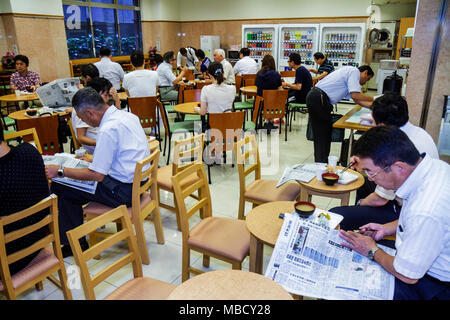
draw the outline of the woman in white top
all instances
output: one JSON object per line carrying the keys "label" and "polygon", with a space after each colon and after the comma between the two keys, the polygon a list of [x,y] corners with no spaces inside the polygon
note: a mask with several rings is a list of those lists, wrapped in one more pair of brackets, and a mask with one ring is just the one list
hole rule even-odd
{"label": "woman in white top", "polygon": [[200,114],[203,115],[207,113],[222,113],[227,111],[231,111],[232,105],[235,98],[236,90],[235,85],[228,85],[224,83],[223,72],[223,67],[221,63],[217,62],[212,62],[208,67],[208,74],[211,78],[212,84],[203,87],[201,93],[201,107],[195,107],[195,111]]}

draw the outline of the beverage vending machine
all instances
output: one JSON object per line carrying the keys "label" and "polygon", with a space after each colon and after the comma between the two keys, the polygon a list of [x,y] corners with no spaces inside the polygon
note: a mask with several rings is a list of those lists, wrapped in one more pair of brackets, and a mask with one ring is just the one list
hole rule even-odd
{"label": "beverage vending machine", "polygon": [[288,58],[291,53],[295,52],[300,54],[302,61],[306,68],[311,68],[314,64],[313,54],[318,51],[319,45],[319,24],[281,24],[279,26],[278,69],[280,71],[288,70]]}
{"label": "beverage vending machine", "polygon": [[366,35],[366,23],[325,23],[320,25],[320,50],[334,65],[336,69],[343,66],[353,66],[358,67],[363,63],[364,59],[363,55],[364,51],[364,46]]}
{"label": "beverage vending machine", "polygon": [[254,59],[258,63],[258,70],[261,65],[261,61],[264,56],[268,54],[272,55],[277,63],[277,57],[278,29],[278,25],[258,24],[260,25],[242,25],[242,47],[246,47],[250,49],[250,57]]}

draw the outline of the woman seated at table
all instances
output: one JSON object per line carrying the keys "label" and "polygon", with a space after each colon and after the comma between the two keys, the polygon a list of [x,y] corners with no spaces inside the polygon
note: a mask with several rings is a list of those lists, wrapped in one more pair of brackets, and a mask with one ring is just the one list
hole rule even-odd
{"label": "woman seated at table", "polygon": [[17,71],[10,75],[10,86],[12,90],[28,91],[33,92],[40,86],[40,78],[38,73],[28,70],[29,62],[28,57],[22,55],[18,55],[14,58],[15,66]]}
{"label": "woman seated at table", "polygon": [[236,89],[234,85],[228,85],[224,83],[223,72],[223,67],[221,63],[217,62],[213,62],[209,64],[207,72],[212,80],[212,84],[203,87],[201,93],[201,107],[195,107],[194,109],[198,114],[204,115],[207,113],[222,113],[228,111],[230,111],[236,94]]}

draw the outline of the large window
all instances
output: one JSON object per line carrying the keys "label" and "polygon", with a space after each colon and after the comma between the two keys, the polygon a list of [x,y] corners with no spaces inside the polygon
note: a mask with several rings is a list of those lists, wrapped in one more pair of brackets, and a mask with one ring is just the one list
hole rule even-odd
{"label": "large window", "polygon": [[67,41],[69,54],[69,59],[78,59],[98,57],[100,48],[105,46],[110,48],[113,56],[129,55],[135,50],[142,50],[142,38],[140,16],[139,0],[86,0],[82,1],[72,0],[62,0],[63,7]]}

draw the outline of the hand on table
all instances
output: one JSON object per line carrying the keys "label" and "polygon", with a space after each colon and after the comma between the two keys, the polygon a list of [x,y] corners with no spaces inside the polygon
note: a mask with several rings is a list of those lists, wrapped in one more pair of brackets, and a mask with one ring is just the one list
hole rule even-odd
{"label": "hand on table", "polygon": [[46,165],[45,168],[46,175],[48,179],[51,179],[57,177],[57,173],[59,169],[59,166],[57,165]]}
{"label": "hand on table", "polygon": [[351,231],[346,231],[340,230],[339,235],[342,239],[348,242],[342,242],[343,246],[350,248],[360,254],[366,256],[370,250],[377,246],[375,241],[369,236],[358,233]]}
{"label": "hand on table", "polygon": [[383,225],[374,223],[369,223],[359,228],[362,234],[370,237],[376,241],[378,241],[385,237],[388,233],[386,229],[385,229]]}

